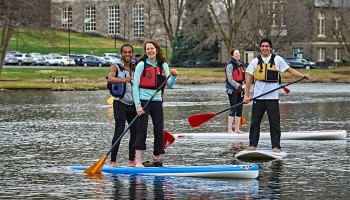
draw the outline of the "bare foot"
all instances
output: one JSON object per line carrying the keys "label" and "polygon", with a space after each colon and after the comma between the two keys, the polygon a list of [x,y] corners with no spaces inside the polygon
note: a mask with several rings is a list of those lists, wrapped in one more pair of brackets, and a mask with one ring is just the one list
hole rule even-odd
{"label": "bare foot", "polygon": [[281,151],[277,148],[275,148],[274,147],[273,152],[278,153]]}
{"label": "bare foot", "polygon": [[240,134],[244,134],[244,132],[239,130],[237,131],[235,131],[235,133]]}
{"label": "bare foot", "polygon": [[252,151],[256,150],[256,147],[252,146],[248,147],[250,148],[247,148],[248,151]]}
{"label": "bare foot", "polygon": [[138,168],[140,168],[145,167],[141,164],[143,163],[136,163],[135,167]]}
{"label": "bare foot", "polygon": [[234,134],[235,132],[232,130],[228,130],[229,135],[230,134]]}
{"label": "bare foot", "polygon": [[111,162],[110,165],[112,167],[116,167],[117,165],[117,163],[115,162]]}
{"label": "bare foot", "polygon": [[136,165],[134,161],[129,160],[127,166],[130,167],[135,167]]}

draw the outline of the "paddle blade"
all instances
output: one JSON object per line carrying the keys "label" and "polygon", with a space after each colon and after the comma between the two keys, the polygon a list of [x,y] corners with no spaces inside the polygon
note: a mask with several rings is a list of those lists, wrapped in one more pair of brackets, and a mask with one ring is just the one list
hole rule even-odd
{"label": "paddle blade", "polygon": [[240,127],[244,125],[246,122],[247,121],[245,117],[243,116],[241,116]]}
{"label": "paddle blade", "polygon": [[102,172],[102,168],[107,158],[107,155],[104,156],[98,161],[96,163],[85,170],[84,173],[89,173],[87,174],[96,173],[100,173]]}
{"label": "paddle blade", "polygon": [[163,132],[163,148],[165,149],[169,146],[175,141],[175,137],[165,130]]}
{"label": "paddle blade", "polygon": [[107,99],[107,103],[111,105],[113,104],[114,98],[112,95],[111,97]]}
{"label": "paddle blade", "polygon": [[216,115],[214,114],[198,114],[196,115],[190,116],[188,119],[189,124],[193,127],[197,127],[213,118]]}
{"label": "paddle blade", "polygon": [[287,87],[283,87],[283,89],[287,95],[288,93],[289,95],[290,91]]}

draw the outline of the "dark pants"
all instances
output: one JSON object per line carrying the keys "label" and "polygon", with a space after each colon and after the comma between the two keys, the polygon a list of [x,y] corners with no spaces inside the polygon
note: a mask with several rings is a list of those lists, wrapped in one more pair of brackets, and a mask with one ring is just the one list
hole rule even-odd
{"label": "dark pants", "polygon": [[[135,106],[134,104],[130,105],[127,105],[116,100],[113,103],[114,114],[115,124],[115,130],[114,135],[112,141],[112,145],[115,143],[124,131],[125,129],[125,121],[127,121],[129,125],[130,124],[132,120],[137,116]],[[135,158],[135,150],[133,147],[135,140],[137,132],[137,124],[138,120],[137,120],[130,126],[130,130],[129,151],[129,160],[134,160]],[[115,163],[117,155],[119,148],[121,139],[119,139],[119,140],[115,147],[112,149],[111,154],[111,161]]]}
{"label": "dark pants", "polygon": [[[148,123],[148,119],[149,115],[151,116],[154,130],[154,146],[153,155],[157,155],[164,154],[165,152],[163,148],[163,135],[164,123],[163,108],[162,101],[151,101],[146,108],[145,107],[144,109],[145,113],[143,115],[139,116],[139,123],[138,130],[134,146],[135,150],[146,150],[146,142]],[[144,105],[148,102],[142,99],[141,101],[141,105],[144,107]]]}
{"label": "dark pants", "polygon": [[276,100],[253,100],[252,115],[251,122],[249,139],[250,143],[250,147],[251,146],[257,147],[259,139],[260,133],[260,127],[261,121],[266,110],[267,112],[269,121],[270,129],[270,133],[272,148],[276,148],[280,149],[280,140],[281,134],[280,123],[280,119],[279,104],[278,99]]}
{"label": "dark pants", "polygon": [[[231,107],[239,103],[243,102],[242,92],[232,92],[232,94],[228,94],[230,104],[230,108]],[[230,112],[229,116],[234,116],[241,117],[242,115],[243,104],[241,105],[240,105],[230,109]]]}

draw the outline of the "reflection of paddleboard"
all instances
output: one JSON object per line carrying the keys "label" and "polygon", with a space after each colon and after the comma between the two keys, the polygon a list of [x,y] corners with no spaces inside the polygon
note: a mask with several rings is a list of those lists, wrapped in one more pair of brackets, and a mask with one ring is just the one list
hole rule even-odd
{"label": "reflection of paddleboard", "polygon": [[273,152],[273,149],[269,148],[258,148],[255,150],[245,150],[238,152],[235,156],[236,159],[243,160],[282,160],[287,154],[287,153],[281,150],[280,151],[279,153]]}

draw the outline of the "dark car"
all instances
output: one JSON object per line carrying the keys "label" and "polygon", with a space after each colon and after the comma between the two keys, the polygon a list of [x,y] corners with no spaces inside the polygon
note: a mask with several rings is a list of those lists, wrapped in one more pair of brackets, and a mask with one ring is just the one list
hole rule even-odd
{"label": "dark car", "polygon": [[315,62],[312,62],[302,58],[296,57],[285,57],[284,59],[286,60],[287,64],[289,64],[290,67],[295,68],[299,68],[310,69],[315,68]]}
{"label": "dark car", "polygon": [[85,56],[73,54],[68,55],[70,54],[67,54],[67,56],[68,56],[75,61],[75,65],[78,66],[82,66],[83,65],[82,61],[84,57]]}
{"label": "dark car", "polygon": [[103,60],[100,58],[89,56],[86,57],[82,60],[83,66],[100,66],[98,67],[106,66],[110,66],[110,63],[108,61],[104,60]]}

